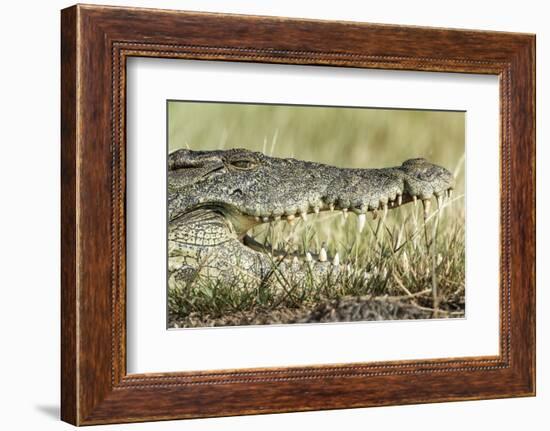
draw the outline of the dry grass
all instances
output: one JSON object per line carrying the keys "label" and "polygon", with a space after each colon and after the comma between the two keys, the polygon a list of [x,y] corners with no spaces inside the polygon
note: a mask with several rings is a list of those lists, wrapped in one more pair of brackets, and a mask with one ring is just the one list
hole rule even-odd
{"label": "dry grass", "polygon": [[[328,220],[297,225],[288,233],[289,227],[281,224],[270,227],[263,237],[291,238],[279,244],[279,248],[303,251],[316,249],[316,244],[324,242],[323,237],[341,237],[339,241],[327,242],[329,254],[339,253],[344,262],[349,262],[355,270],[334,274],[329,278],[317,281],[310,277],[301,283],[286,279],[283,274],[275,274],[283,283],[283,289],[272,288],[266,284],[243,289],[237,280],[233,285],[209,280],[196,280],[186,284],[170,286],[169,295],[169,305],[171,326],[200,326],[214,324],[226,324],[235,320],[234,315],[244,316],[252,322],[259,317],[276,311],[271,323],[284,323],[295,318],[306,310],[313,310],[316,306],[339,298],[354,297],[389,297],[431,312],[421,317],[461,317],[464,313],[464,271],[465,253],[463,224],[456,222],[456,215],[447,221],[444,214],[441,218],[435,239],[434,235],[438,221],[438,213],[434,212],[425,225],[420,210],[411,205],[393,218],[402,220],[370,222],[366,230],[358,236],[350,216],[345,225],[338,230],[331,230],[327,225],[340,224],[340,221]],[[295,314],[280,315],[281,310],[296,310]],[[453,210],[452,202],[444,211],[449,212]],[[323,225],[319,230],[317,224]]]}

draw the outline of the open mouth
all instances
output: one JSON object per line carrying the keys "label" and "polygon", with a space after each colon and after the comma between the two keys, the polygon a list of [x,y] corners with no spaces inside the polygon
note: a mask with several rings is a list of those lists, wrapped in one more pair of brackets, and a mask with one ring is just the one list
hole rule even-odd
{"label": "open mouth", "polygon": [[296,226],[297,224],[318,221],[322,217],[330,214],[336,217],[340,216],[344,224],[350,217],[355,218],[356,232],[361,235],[367,223],[367,217],[384,222],[388,212],[410,203],[418,206],[418,201],[422,202],[424,219],[428,218],[432,211],[432,202],[435,202],[438,211],[444,207],[452,198],[453,188],[449,187],[441,191],[434,192],[431,197],[411,195],[407,193],[398,194],[380,202],[378,206],[362,206],[348,207],[339,205],[338,201],[329,203],[321,202],[300,211],[286,211],[282,214],[258,215],[252,215],[244,213],[232,206],[225,204],[218,204],[210,208],[223,215],[231,230],[235,232],[243,245],[255,251],[269,255],[278,260],[284,259],[296,262],[312,262],[331,263],[339,266],[342,262],[337,251],[331,257],[325,244],[315,250],[308,250],[304,249],[302,253],[287,247],[281,247],[277,248],[277,244],[257,240],[251,232],[264,225],[273,226],[286,221],[290,226]]}

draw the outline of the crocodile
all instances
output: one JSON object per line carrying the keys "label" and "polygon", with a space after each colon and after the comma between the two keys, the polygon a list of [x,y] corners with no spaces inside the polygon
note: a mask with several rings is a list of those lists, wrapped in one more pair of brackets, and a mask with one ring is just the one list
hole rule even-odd
{"label": "crocodile", "polygon": [[307,277],[318,278],[345,270],[350,265],[340,261],[337,253],[329,257],[325,248],[300,255],[274,250],[259,243],[247,233],[258,225],[284,220],[292,223],[326,211],[341,211],[344,216],[355,213],[359,232],[364,229],[367,215],[384,217],[388,212],[411,202],[422,201],[425,216],[429,215],[432,198],[439,204],[451,195],[454,185],[453,175],[446,169],[421,158],[407,160],[399,166],[375,169],[342,168],[325,164],[291,158],[279,158],[243,149],[200,151],[181,149],[168,154],[168,276],[177,281],[194,280],[198,275],[221,280],[239,280],[245,284],[256,284],[268,281],[277,284],[279,274],[297,280]]}

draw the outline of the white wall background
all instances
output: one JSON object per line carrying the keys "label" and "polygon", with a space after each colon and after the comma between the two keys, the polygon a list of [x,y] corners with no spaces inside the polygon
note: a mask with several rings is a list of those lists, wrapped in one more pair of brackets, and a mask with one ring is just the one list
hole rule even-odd
{"label": "white wall background", "polygon": [[[67,1],[51,0],[47,1],[3,2],[0,18],[2,61],[0,69],[0,293],[1,344],[0,363],[0,428],[9,430],[28,429],[53,430],[70,429],[69,425],[59,422],[59,116],[59,10],[71,4]],[[483,427],[502,430],[547,429],[550,419],[550,335],[548,315],[543,314],[550,305],[550,296],[543,291],[550,275],[543,265],[548,255],[550,228],[539,222],[550,217],[549,197],[543,195],[543,188],[550,183],[550,170],[543,170],[550,162],[550,152],[546,144],[550,128],[546,119],[550,118],[550,68],[548,56],[550,49],[550,30],[545,2],[532,0],[483,2],[466,0],[451,3],[436,1],[363,2],[348,0],[333,2],[286,0],[207,0],[155,1],[151,0],[105,1],[100,3],[149,7],[376,22],[385,23],[528,32],[537,33],[538,196],[538,339],[538,397],[531,398],[272,415],[98,427],[94,429],[177,430],[337,429],[348,428],[427,430],[463,430]]]}

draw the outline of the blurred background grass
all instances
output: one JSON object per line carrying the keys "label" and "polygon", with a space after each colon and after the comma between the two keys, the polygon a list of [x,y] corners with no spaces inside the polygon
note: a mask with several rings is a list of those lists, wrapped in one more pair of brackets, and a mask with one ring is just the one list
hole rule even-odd
{"label": "blurred background grass", "polygon": [[187,147],[196,150],[206,150],[232,148],[244,148],[279,157],[289,157],[331,164],[339,167],[376,168],[400,165],[405,159],[423,157],[456,173],[457,193],[464,193],[464,170],[461,166],[465,149],[465,112],[406,110],[370,108],[352,108],[216,103],[170,101],[168,105],[169,151]]}

